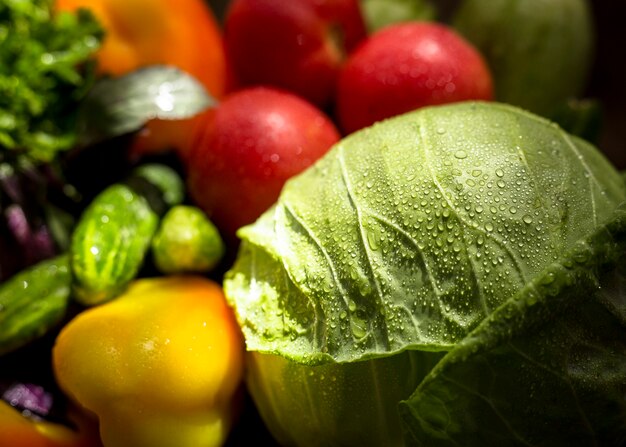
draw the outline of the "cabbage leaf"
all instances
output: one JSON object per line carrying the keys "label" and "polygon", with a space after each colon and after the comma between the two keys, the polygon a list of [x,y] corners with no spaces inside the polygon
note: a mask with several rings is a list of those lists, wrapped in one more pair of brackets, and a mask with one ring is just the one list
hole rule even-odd
{"label": "cabbage leaf", "polygon": [[250,350],[278,354],[302,363],[344,362],[389,355],[407,349],[449,351],[483,320],[575,244],[613,216],[614,209],[626,199],[620,175],[595,148],[545,120],[510,106],[481,103],[465,103],[458,105],[421,110],[359,132],[338,143],[321,161],[286,185],[277,204],[256,223],[239,231],[243,242],[235,267],[228,273],[224,287],[237,312]]}
{"label": "cabbage leaf", "polygon": [[571,135],[549,121],[512,106],[494,103],[469,102],[422,109],[385,121],[346,137],[315,165],[286,184],[277,203],[255,223],[240,230],[242,241],[237,261],[224,280],[224,289],[242,328],[251,359],[247,382],[261,415],[276,438],[291,445],[616,445],[626,440],[626,192],[622,176],[590,143]]}

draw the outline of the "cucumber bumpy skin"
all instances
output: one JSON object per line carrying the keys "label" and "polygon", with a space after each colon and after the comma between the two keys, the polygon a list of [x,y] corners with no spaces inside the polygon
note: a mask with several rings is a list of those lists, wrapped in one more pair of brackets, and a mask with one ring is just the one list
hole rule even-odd
{"label": "cucumber bumpy skin", "polygon": [[72,278],[69,265],[69,256],[65,254],[43,261],[18,273],[0,285],[0,356],[11,352],[46,334],[52,328],[59,324],[65,315],[71,294],[71,286]]}
{"label": "cucumber bumpy skin", "polygon": [[[117,183],[110,186],[100,193],[84,211],[73,233],[70,249],[72,270],[74,277],[74,299],[85,306],[93,306],[110,300],[122,292],[130,281],[135,278],[143,264],[145,257],[158,226],[161,214],[183,199],[184,184],[178,175],[172,170],[162,165],[145,165],[136,170],[126,183]],[[153,181],[154,177],[159,178],[158,182]]]}

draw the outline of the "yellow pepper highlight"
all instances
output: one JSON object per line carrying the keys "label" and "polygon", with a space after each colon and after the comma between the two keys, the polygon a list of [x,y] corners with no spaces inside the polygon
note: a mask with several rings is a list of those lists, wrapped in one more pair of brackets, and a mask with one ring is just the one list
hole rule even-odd
{"label": "yellow pepper highlight", "polygon": [[235,397],[242,379],[243,361],[243,341],[234,317],[226,303],[220,285],[199,276],[170,276],[158,278],[136,280],[123,295],[103,305],[84,311],[64,327],[57,339],[53,352],[53,366],[59,386],[78,403],[98,416],[102,441],[105,446],[118,447],[196,447],[221,445],[225,441],[233,422]]}

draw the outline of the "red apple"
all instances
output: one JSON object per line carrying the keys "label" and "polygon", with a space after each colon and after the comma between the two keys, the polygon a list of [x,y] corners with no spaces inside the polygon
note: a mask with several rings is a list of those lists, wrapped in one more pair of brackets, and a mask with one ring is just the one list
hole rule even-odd
{"label": "red apple", "polygon": [[214,111],[201,129],[186,160],[188,188],[192,200],[205,211],[227,239],[233,240],[235,232],[239,227],[252,222],[275,202],[286,180],[311,165],[326,152],[340,137],[338,130],[328,117],[312,104],[289,92],[263,87],[254,87],[231,93]]}
{"label": "red apple", "polygon": [[337,75],[346,55],[367,35],[358,0],[233,0],[228,9],[224,23],[224,39],[227,58],[230,64],[235,84],[246,86],[263,84],[275,86],[292,91],[321,107],[327,106],[334,97]]}
{"label": "red apple", "polygon": [[408,22],[383,28],[366,39],[348,58],[339,77],[337,95],[337,119],[343,131],[349,133],[383,119],[425,106],[467,100],[489,100],[493,98],[492,76],[483,57],[472,45],[450,28],[440,24],[424,22]]}

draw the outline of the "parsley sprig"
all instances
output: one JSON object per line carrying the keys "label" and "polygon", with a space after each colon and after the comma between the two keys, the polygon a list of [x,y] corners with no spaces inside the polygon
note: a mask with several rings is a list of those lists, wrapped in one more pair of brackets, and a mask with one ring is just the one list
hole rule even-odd
{"label": "parsley sprig", "polygon": [[94,78],[94,64],[90,56],[99,48],[104,32],[91,13],[82,9],[75,14],[65,13],[54,13],[51,0],[5,0],[0,3],[0,161],[19,163],[25,161],[36,164],[52,161],[59,152],[71,148],[76,140],[76,116],[79,103],[92,85]]}

